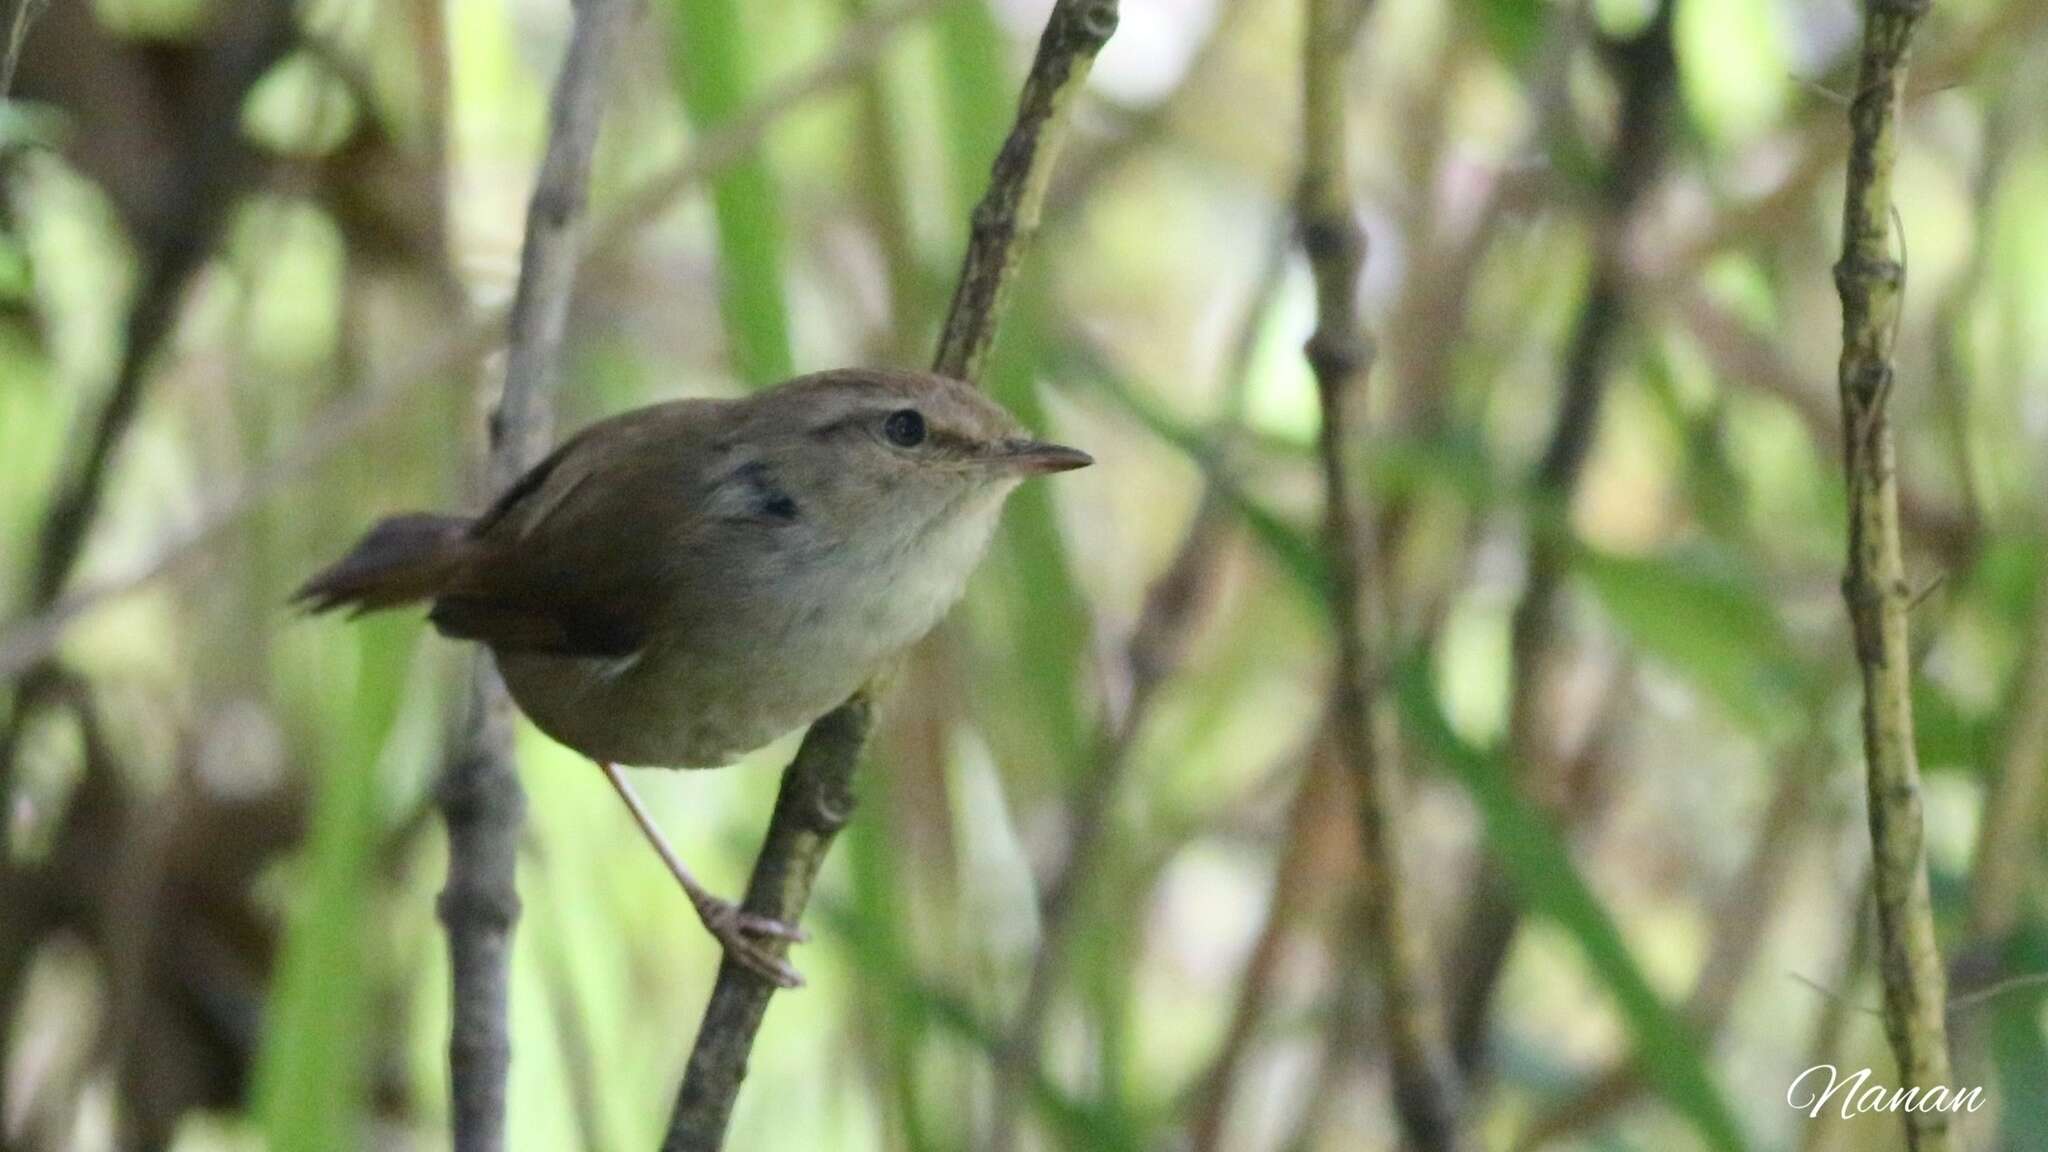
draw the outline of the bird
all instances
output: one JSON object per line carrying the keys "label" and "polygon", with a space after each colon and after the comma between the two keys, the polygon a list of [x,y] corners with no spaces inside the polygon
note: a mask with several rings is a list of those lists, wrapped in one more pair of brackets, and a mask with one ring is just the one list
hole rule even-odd
{"label": "bird", "polygon": [[999,404],[967,383],[932,373],[844,367],[802,376],[746,397],[681,399],[638,408],[594,423],[559,445],[477,516],[414,512],[381,519],[341,558],[303,583],[292,600],[312,614],[345,609],[354,615],[424,603],[438,633],[489,648],[514,703],[546,735],[598,764],[725,954],[782,987],[801,985],[801,975],[765,942],[803,940],[797,927],[747,913],[701,885],[663,836],[622,769],[720,767],[827,714],[934,627],[962,594],[994,531],[1007,496],[1026,478],[1089,466],[1087,452],[1034,438]]}

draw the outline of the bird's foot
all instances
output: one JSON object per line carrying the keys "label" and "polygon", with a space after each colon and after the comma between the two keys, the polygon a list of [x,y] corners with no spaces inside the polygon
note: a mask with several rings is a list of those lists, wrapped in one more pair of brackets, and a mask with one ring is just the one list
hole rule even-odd
{"label": "bird's foot", "polygon": [[721,945],[726,955],[763,978],[784,989],[795,989],[804,986],[804,979],[775,946],[806,942],[810,936],[800,928],[745,911],[733,903],[714,896],[707,895],[693,903],[706,929]]}

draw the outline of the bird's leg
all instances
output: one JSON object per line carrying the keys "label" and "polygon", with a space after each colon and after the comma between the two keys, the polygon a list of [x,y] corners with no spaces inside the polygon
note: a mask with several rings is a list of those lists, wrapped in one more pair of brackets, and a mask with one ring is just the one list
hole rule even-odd
{"label": "bird's leg", "polygon": [[803,978],[787,960],[765,945],[765,941],[804,942],[809,937],[799,928],[750,913],[708,891],[692,874],[669,843],[617,764],[599,761],[599,765],[623,801],[639,827],[683,889],[707,930],[720,942],[726,954],[782,988],[802,987]]}

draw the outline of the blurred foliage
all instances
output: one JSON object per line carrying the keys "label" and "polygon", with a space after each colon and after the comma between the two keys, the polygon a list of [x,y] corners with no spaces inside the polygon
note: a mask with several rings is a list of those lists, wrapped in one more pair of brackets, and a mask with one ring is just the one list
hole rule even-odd
{"label": "blurred foliage", "polygon": [[[433,915],[445,848],[429,807],[462,660],[414,619],[308,623],[284,610],[286,592],[381,512],[460,505],[496,360],[465,345],[465,329],[507,299],[568,11],[527,0],[326,0],[297,8],[281,41],[259,37],[269,0],[58,1],[34,26],[0,129],[0,800],[0,1149],[445,1147],[446,956]],[[1410,874],[1451,1006],[1483,1005],[1469,1107],[1485,1148],[1896,1148],[1892,1117],[1808,1118],[1785,1105],[1786,1085],[1816,1062],[1892,1075],[1858,934],[1868,853],[1844,619],[1834,287],[1846,70],[1860,27],[1846,0],[1676,0],[1674,101],[1645,191],[1616,218],[1617,44],[1651,26],[1655,0],[1381,0],[1366,14],[1352,78],[1353,176],[1371,245],[1362,291],[1379,347],[1371,425],[1355,442],[1399,658],[1388,674],[1411,767]],[[776,998],[739,1101],[731,1148],[933,1152],[1004,1147],[1322,1152],[1395,1146],[1376,1001],[1351,905],[1362,885],[1350,801],[1321,744],[1329,660],[1306,268],[1276,252],[1295,182],[1299,5],[1283,0],[1124,0],[990,368],[990,389],[1032,427],[1093,452],[1096,468],[1021,491],[963,609],[907,662],[864,780],[863,807],[819,888],[803,993]],[[1962,1128],[1967,1147],[2048,1150],[2042,806],[2048,670],[2048,232],[2048,4],[1937,4],[1919,49],[1898,192],[1909,270],[1897,392],[1929,838],[1961,1076],[1991,1101]],[[730,394],[833,363],[923,363],[1045,4],[948,0],[908,24],[879,57],[585,267],[572,320],[563,427],[674,395]],[[532,803],[514,959],[512,1125],[517,1148],[645,1149],[658,1141],[717,955],[595,771],[529,730],[520,751]],[[664,0],[619,75],[591,195],[601,222],[879,10],[883,0]],[[709,884],[736,893],[765,826],[787,740],[720,774],[643,774],[648,802]],[[34,595],[55,499],[127,379],[138,387],[60,597]],[[1475,993],[1464,916],[1482,853],[1504,862],[1525,926]],[[1588,426],[1552,427],[1601,268],[1621,281]],[[1559,434],[1585,436],[1586,468],[1565,494],[1528,481]],[[1048,980],[1040,1058],[1010,1072],[1033,972]],[[1525,625],[1539,554],[1559,564],[1547,631]],[[220,90],[238,117],[195,115]]]}

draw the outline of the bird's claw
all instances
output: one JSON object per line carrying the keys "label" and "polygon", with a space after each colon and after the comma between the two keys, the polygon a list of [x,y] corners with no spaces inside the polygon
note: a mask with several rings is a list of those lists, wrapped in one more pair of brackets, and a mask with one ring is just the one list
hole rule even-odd
{"label": "bird's claw", "polygon": [[766,942],[777,941],[790,944],[807,942],[810,935],[798,927],[742,910],[731,902],[712,897],[699,904],[697,909],[706,928],[720,943],[726,955],[780,988],[793,989],[804,986],[804,978],[785,958],[766,946]]}

